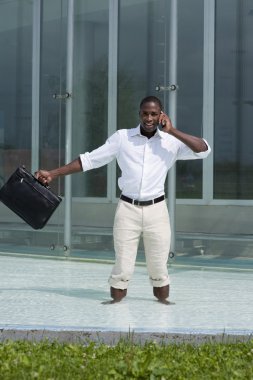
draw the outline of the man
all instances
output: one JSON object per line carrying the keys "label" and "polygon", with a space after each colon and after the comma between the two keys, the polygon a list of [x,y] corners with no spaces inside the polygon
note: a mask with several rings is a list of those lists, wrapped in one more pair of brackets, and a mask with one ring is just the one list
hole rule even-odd
{"label": "man", "polygon": [[34,174],[43,183],[48,183],[59,176],[85,171],[105,165],[116,158],[122,173],[118,183],[122,193],[116,211],[113,230],[115,254],[116,258],[109,280],[112,300],[110,303],[119,302],[126,296],[128,283],[133,273],[140,236],[143,235],[143,239],[148,273],[153,289],[153,294],[160,302],[168,304],[169,288],[170,281],[167,268],[167,263],[170,246],[170,225],[168,212],[164,194],[164,184],[168,170],[178,160],[201,159],[207,157],[211,150],[207,142],[201,138],[184,133],[174,128],[169,118],[162,110],[162,105],[159,99],[151,95],[141,100],[139,113],[140,123],[136,128],[118,130],[107,140],[105,144],[91,152],[86,152],[70,163],[57,169],[48,171],[40,170]]}

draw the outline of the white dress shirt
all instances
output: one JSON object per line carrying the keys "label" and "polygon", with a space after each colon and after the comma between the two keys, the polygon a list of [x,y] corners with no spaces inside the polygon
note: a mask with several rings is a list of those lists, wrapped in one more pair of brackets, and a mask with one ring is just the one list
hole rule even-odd
{"label": "white dress shirt", "polygon": [[167,173],[176,160],[183,160],[202,159],[208,156],[211,151],[210,147],[204,139],[209,150],[199,153],[195,153],[183,143],[171,135],[158,129],[154,136],[149,139],[141,134],[140,129],[140,124],[136,128],[130,129],[122,129],[115,132],[112,136],[108,138],[105,144],[94,150],[80,155],[83,171],[85,171],[100,167],[107,164],[116,158],[122,174],[118,181],[119,188],[124,195],[130,198],[138,200],[150,200],[158,197],[164,194],[164,185]]}

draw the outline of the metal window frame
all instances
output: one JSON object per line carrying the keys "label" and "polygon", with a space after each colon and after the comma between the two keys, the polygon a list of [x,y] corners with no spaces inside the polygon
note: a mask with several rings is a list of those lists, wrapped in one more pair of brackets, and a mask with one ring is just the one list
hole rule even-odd
{"label": "metal window frame", "polygon": [[[171,0],[170,9],[170,23],[169,38],[170,42],[169,61],[169,85],[177,85],[177,56],[178,34],[178,4],[177,0]],[[176,238],[176,165],[173,165],[168,174],[168,207],[170,215],[171,235],[171,244],[170,246],[171,252],[175,252]],[[177,123],[177,91],[170,91],[168,99],[168,106],[170,113],[170,117],[173,124],[176,129]]]}
{"label": "metal window frame", "polygon": [[41,61],[41,13],[42,15],[41,8],[42,10],[41,0],[33,0],[33,11],[32,34],[32,118],[31,155],[31,169],[33,173],[38,169],[39,165],[39,140],[40,118],[40,73],[41,69],[40,65]]}
{"label": "metal window frame", "polygon": [[[204,26],[203,67],[203,135],[207,140],[212,149],[213,147],[214,139],[214,77],[215,55],[215,0],[204,0]],[[213,200],[213,149],[211,153],[203,162],[203,199],[206,205]]]}
{"label": "metal window frame", "polygon": [[[74,0],[68,0],[67,23],[67,55],[66,78],[66,93],[69,93],[70,95],[66,101],[66,125],[65,148],[65,164],[69,163],[72,159],[72,103],[73,81],[73,60],[74,38]],[[71,251],[72,229],[72,180],[71,176],[65,176],[65,188],[64,207],[65,211],[64,222],[64,246],[65,256],[69,256]]]}
{"label": "metal window frame", "polygon": [[[118,31],[119,9],[119,0],[109,0],[109,33],[108,56],[108,122],[107,126],[108,136],[114,133],[117,129],[117,104],[118,82]],[[107,166],[107,201],[112,202],[117,202],[116,193],[116,164],[115,160]]]}

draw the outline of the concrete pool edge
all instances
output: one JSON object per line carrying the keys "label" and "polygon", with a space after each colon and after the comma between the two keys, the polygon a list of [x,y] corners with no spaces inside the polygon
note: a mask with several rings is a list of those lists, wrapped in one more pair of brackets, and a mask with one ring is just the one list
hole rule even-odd
{"label": "concrete pool edge", "polygon": [[189,331],[154,332],[150,331],[108,331],[96,329],[88,329],[40,328],[16,328],[0,327],[0,342],[2,343],[9,340],[15,341],[22,340],[37,342],[45,340],[53,341],[57,341],[61,343],[69,343],[88,344],[89,342],[102,343],[109,345],[117,344],[121,340],[123,340],[131,342],[135,344],[144,344],[147,342],[151,342],[168,344],[181,343],[197,344],[204,343],[232,343],[247,342],[253,339],[253,332],[247,331],[207,331],[203,330]]}

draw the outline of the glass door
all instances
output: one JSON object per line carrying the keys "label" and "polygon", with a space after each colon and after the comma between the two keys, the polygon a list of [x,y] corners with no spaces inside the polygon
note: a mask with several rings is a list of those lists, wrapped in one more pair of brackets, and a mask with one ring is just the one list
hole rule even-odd
{"label": "glass door", "polygon": [[[110,0],[85,3],[81,1],[75,1],[74,44],[74,88],[73,111],[73,149],[75,157],[81,152],[89,151],[103,144],[108,136],[120,128],[134,128],[139,122],[139,104],[142,98],[149,94],[157,95],[164,103],[165,110],[168,110],[168,101],[169,95],[164,91],[156,91],[157,85],[165,86],[169,78],[169,42],[168,38],[170,33],[167,22],[170,17],[171,2],[163,0],[142,1],[136,0]],[[117,179],[120,174],[115,162],[107,166],[79,175],[73,176],[73,219],[72,237],[73,248],[72,256],[77,250],[83,258],[95,254],[105,258],[113,257],[112,234],[113,219],[119,193]]]}
{"label": "glass door", "polygon": [[[32,49],[32,26],[33,8],[30,2],[17,1],[0,1],[0,47],[1,51],[0,70],[0,168],[0,186],[3,185],[18,166],[25,165],[29,170],[31,167],[31,141],[30,139],[32,127],[31,118],[31,105],[32,99],[31,95]],[[20,246],[25,247],[31,243],[31,237],[29,229],[16,215],[0,202],[0,234],[1,250],[10,252],[19,249]]]}
{"label": "glass door", "polygon": [[[67,0],[45,1],[30,1],[22,1],[0,2],[0,43],[2,54],[0,73],[1,78],[0,137],[0,185],[4,183],[17,166],[24,165],[32,172],[40,168],[51,169],[64,163],[65,136],[65,100],[61,95],[65,92],[66,72],[66,32]],[[1,250],[33,254],[60,255],[64,254],[63,241],[64,206],[60,206],[59,210],[55,213],[43,230],[35,231],[12,212],[0,203],[0,224]],[[58,194],[64,196],[64,185],[60,180],[52,184],[52,190]]]}
{"label": "glass door", "polygon": [[[170,117],[175,127],[177,123],[176,117],[177,111],[177,53],[178,5],[176,0],[167,1],[163,0],[144,1],[144,2],[122,0],[120,4],[119,56],[118,79],[118,128],[132,128],[138,124],[139,105],[142,98],[149,95],[154,95],[158,97],[163,104],[163,109]],[[171,255],[173,255],[175,248],[175,213],[176,179],[175,167],[173,167],[169,173],[167,182],[165,186],[166,196],[168,200],[172,232]]]}
{"label": "glass door", "polygon": [[[172,117],[175,126],[191,134],[202,135],[203,36],[203,0],[196,0],[192,2],[195,18],[189,17],[187,1],[147,0],[124,0],[118,1],[110,0],[102,2],[85,3],[81,1],[75,1],[74,44],[73,150],[75,158],[80,152],[92,150],[104,143],[107,137],[119,128],[134,128],[139,122],[139,103],[144,96],[155,95],[163,102],[165,111]],[[73,225],[72,234],[73,248],[79,250],[83,256],[91,250],[98,252],[104,247],[110,256],[112,249],[112,231],[113,219],[119,193],[117,182],[119,170],[114,163],[84,174],[73,176]],[[177,193],[184,198],[202,198],[202,163],[188,162],[186,167],[179,164],[177,176]],[[169,183],[166,187],[166,194],[172,201],[170,209],[174,207],[175,199],[175,173],[172,173]],[[179,85],[179,90],[173,91],[172,85]],[[175,218],[171,209],[171,219]],[[176,122],[176,109],[179,115]],[[170,24],[174,25],[174,33]],[[178,70],[178,84],[176,76]]]}
{"label": "glass door", "polygon": [[[39,167],[44,168],[49,170],[65,164],[66,111],[66,104],[68,100],[66,93],[66,72],[67,50],[67,22],[68,4],[67,0],[57,0],[53,2],[49,0],[43,0],[41,10],[41,36],[40,81],[39,145]],[[49,221],[45,228],[39,234],[40,239],[38,245],[48,251],[52,255],[64,255],[64,235],[65,203],[66,201],[64,179],[60,178],[50,184],[51,189],[57,194],[62,196],[63,200],[60,206]]]}

